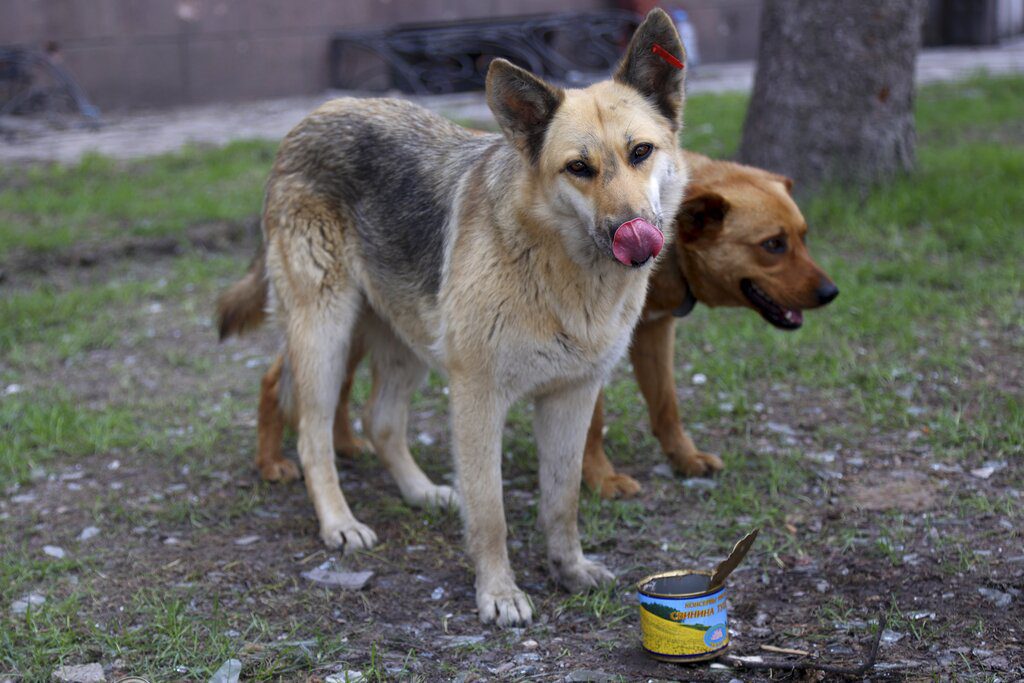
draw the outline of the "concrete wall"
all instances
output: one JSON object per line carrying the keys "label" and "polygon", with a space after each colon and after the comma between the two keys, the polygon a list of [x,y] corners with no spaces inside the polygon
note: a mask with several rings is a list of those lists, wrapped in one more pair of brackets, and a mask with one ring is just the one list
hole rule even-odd
{"label": "concrete wall", "polygon": [[[313,94],[327,88],[328,37],[337,30],[401,23],[546,12],[552,8],[549,0],[0,0],[0,43],[39,46],[56,41],[63,60],[96,104],[105,110]],[[559,8],[583,10],[605,5],[601,0],[559,0]]]}

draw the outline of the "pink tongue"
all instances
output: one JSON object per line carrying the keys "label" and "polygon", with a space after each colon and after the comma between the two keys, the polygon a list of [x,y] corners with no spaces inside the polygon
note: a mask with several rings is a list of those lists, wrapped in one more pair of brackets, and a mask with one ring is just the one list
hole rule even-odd
{"label": "pink tongue", "polygon": [[613,237],[612,251],[618,261],[628,266],[644,264],[649,258],[659,255],[664,243],[664,237],[661,231],[641,218],[635,218],[619,226]]}

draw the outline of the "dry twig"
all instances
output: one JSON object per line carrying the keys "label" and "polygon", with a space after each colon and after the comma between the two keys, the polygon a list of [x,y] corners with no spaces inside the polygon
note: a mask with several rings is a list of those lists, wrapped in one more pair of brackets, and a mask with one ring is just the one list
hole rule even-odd
{"label": "dry twig", "polygon": [[867,647],[861,665],[856,667],[838,666],[802,660],[794,662],[759,662],[747,661],[736,656],[728,655],[722,658],[722,662],[735,668],[794,671],[816,671],[856,677],[863,676],[874,667],[879,649],[881,636],[887,625],[887,619],[885,613],[879,613],[878,627],[872,643]]}

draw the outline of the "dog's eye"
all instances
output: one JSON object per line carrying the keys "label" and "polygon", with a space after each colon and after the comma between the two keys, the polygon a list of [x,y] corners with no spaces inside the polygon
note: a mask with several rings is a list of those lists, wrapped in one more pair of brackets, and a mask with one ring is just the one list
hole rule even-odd
{"label": "dog's eye", "polygon": [[767,252],[774,254],[780,254],[786,252],[787,245],[785,237],[773,237],[762,242],[761,245]]}
{"label": "dog's eye", "polygon": [[584,162],[580,160],[575,160],[566,165],[566,170],[570,173],[578,177],[591,177],[593,173],[592,169]]}
{"label": "dog's eye", "polygon": [[635,165],[641,162],[649,156],[653,150],[653,145],[649,143],[641,143],[634,147],[631,153],[630,158],[631,164]]}

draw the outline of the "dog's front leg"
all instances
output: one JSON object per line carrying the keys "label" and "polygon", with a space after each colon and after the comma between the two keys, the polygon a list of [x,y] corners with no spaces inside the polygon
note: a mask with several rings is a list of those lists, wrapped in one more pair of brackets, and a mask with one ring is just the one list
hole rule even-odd
{"label": "dog's front leg", "polygon": [[635,330],[630,355],[637,381],[648,407],[652,428],[673,468],[687,477],[708,476],[723,469],[724,465],[717,456],[699,451],[690,437],[685,431],[680,420],[675,390],[673,367],[675,321],[674,317],[664,317],[651,322],[641,322]]}
{"label": "dog's front leg", "polygon": [[507,532],[502,493],[501,462],[501,435],[508,404],[496,389],[453,376],[450,385],[450,401],[453,426],[455,459],[468,551],[475,565],[476,577],[476,598],[480,619],[485,623],[495,622],[500,626],[519,626],[531,623],[532,611],[528,598],[516,585],[507,550]]}
{"label": "dog's front leg", "polygon": [[583,452],[593,407],[601,386],[600,382],[592,381],[537,398],[535,408],[535,429],[540,467],[540,495],[539,522],[546,535],[549,569],[556,580],[569,591],[578,592],[592,588],[602,583],[614,580],[614,576],[603,565],[584,558],[578,531],[578,506]]}

